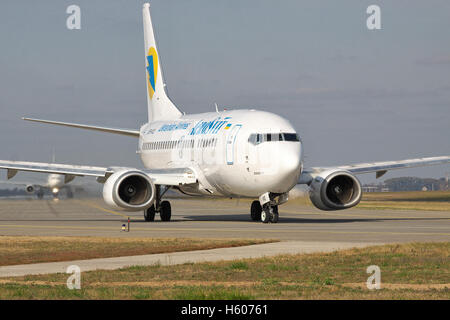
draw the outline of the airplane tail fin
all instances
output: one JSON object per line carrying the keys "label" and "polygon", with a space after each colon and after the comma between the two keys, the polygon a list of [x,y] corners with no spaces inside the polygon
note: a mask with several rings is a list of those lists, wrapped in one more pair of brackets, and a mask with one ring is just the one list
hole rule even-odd
{"label": "airplane tail fin", "polygon": [[150,13],[150,4],[146,2],[143,6],[143,16],[144,34],[146,58],[147,101],[148,103],[148,118],[149,122],[160,120],[169,120],[179,118],[182,114],[167,96],[165,89],[165,85],[161,68],[160,60],[158,55]]}

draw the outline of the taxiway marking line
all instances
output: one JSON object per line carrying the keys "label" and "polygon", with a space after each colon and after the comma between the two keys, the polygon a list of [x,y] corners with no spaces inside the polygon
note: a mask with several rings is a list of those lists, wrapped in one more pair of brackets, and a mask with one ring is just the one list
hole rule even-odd
{"label": "taxiway marking line", "polygon": [[[260,231],[266,233],[319,233],[342,234],[380,234],[403,235],[433,235],[450,236],[450,233],[437,233],[431,232],[427,233],[411,232],[397,232],[375,231],[342,231],[320,230],[272,230],[254,229],[253,231]],[[11,225],[0,225],[0,228],[8,228],[12,227],[19,228],[53,229],[68,229],[91,230],[117,230],[117,228],[109,227],[86,227],[64,226],[51,226]],[[171,231],[175,232],[184,231],[205,231],[201,228],[144,228],[134,227],[133,230],[144,231]],[[241,232],[245,233],[249,231],[249,228],[236,229],[214,228],[207,231],[230,232]]]}

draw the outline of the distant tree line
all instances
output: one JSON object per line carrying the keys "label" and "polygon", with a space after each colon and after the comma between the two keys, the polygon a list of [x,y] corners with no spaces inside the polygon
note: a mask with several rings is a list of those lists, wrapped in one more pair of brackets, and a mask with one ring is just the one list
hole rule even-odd
{"label": "distant tree line", "polygon": [[430,178],[408,177],[401,177],[395,178],[388,179],[384,181],[384,185],[391,191],[420,191],[425,189],[429,191],[436,190],[447,190],[448,185],[447,184],[446,178],[434,179]]}

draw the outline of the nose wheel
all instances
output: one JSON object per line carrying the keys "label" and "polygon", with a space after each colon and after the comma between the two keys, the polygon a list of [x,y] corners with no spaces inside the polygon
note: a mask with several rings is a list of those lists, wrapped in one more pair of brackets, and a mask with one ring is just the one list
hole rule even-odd
{"label": "nose wheel", "polygon": [[144,211],[144,217],[145,221],[150,222],[154,221],[156,213],[160,214],[161,221],[165,221],[166,222],[171,220],[171,206],[169,201],[161,201],[162,196],[166,193],[169,188],[167,186],[163,192],[161,192],[161,188],[160,186],[156,186],[156,198],[155,202],[151,207]]}
{"label": "nose wheel", "polygon": [[277,223],[279,218],[278,210],[278,206],[276,205],[268,205],[268,204],[264,206],[261,215],[261,222],[266,223]]}
{"label": "nose wheel", "polygon": [[259,201],[253,201],[251,207],[251,213],[250,213],[252,221],[260,221],[264,223],[277,223],[278,221],[279,216],[278,211],[278,206],[276,205],[271,205],[267,204],[262,207]]}
{"label": "nose wheel", "polygon": [[253,201],[251,205],[251,213],[250,211],[251,219],[254,221],[259,221],[261,220],[262,208],[259,201]]}

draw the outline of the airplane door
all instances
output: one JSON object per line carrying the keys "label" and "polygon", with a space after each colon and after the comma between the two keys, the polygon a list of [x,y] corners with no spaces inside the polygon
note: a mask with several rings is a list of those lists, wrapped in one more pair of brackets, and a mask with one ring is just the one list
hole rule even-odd
{"label": "airplane door", "polygon": [[228,134],[226,142],[226,160],[228,165],[232,165],[234,164],[235,156],[235,143],[237,135],[242,126],[243,125],[235,125],[232,129],[230,133]]}

